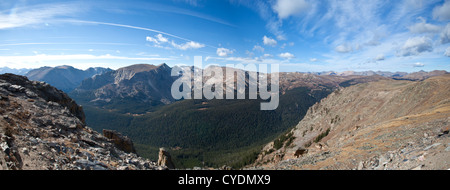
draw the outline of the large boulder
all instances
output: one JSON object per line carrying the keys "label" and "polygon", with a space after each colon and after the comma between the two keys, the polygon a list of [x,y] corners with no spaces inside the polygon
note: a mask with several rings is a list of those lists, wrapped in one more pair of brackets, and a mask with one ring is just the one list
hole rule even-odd
{"label": "large boulder", "polygon": [[169,169],[175,169],[175,166],[172,161],[171,158],[170,154],[163,148],[160,148],[158,163],[157,162],[158,166],[164,166],[168,168]]}
{"label": "large boulder", "polygon": [[124,136],[118,132],[113,130],[109,130],[103,129],[103,136],[104,136],[109,139],[115,144],[117,148],[125,152],[132,153],[136,153],[132,140],[126,136]]}

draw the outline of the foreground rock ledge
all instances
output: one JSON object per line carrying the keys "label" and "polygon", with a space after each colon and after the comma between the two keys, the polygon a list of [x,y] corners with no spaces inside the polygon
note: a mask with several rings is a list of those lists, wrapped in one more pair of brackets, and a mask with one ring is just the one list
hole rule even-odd
{"label": "foreground rock ledge", "polygon": [[[154,162],[140,157],[133,153],[134,148],[128,153],[120,149],[109,139],[86,126],[84,113],[81,106],[79,106],[63,92],[43,82],[29,81],[26,77],[10,74],[0,75],[0,170],[148,170],[155,170],[168,169],[164,166],[159,166]],[[129,141],[124,140],[124,145]]]}

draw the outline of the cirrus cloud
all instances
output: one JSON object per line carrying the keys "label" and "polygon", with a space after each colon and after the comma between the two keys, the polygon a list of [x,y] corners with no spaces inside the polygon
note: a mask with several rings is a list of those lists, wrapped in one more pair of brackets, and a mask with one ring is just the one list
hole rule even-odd
{"label": "cirrus cloud", "polygon": [[448,47],[445,52],[444,55],[448,57],[450,57],[450,47]]}
{"label": "cirrus cloud", "polygon": [[56,3],[52,4],[51,3],[47,4],[43,4],[24,7],[18,7],[14,8],[14,11],[0,11],[0,29],[6,29],[36,25],[47,23],[54,20],[55,18],[63,16],[73,16],[83,11],[83,9],[79,9],[80,5],[79,3]]}
{"label": "cirrus cloud", "polygon": [[300,14],[306,10],[308,6],[308,3],[304,0],[278,0],[274,5],[272,8],[273,8],[274,12],[276,12],[277,13],[279,18],[282,19],[283,19],[287,18],[291,16]]}

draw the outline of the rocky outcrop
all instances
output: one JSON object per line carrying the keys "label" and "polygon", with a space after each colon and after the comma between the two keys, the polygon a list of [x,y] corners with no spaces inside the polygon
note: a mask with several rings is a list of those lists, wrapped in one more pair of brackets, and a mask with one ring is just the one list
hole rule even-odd
{"label": "rocky outcrop", "polygon": [[169,152],[167,152],[164,148],[160,148],[159,156],[158,161],[158,166],[162,166],[166,167],[170,169],[175,169],[175,166],[172,161]]}
{"label": "rocky outcrop", "polygon": [[132,140],[126,136],[124,136],[120,133],[116,131],[103,129],[103,136],[104,136],[112,141],[119,149],[128,153],[136,153]]}
{"label": "rocky outcrop", "polygon": [[73,100],[66,94],[60,90],[44,82],[33,81],[29,81],[26,77],[12,74],[4,74],[0,76],[0,80],[7,81],[7,82],[0,83],[0,87],[8,91],[4,91],[4,95],[7,96],[12,94],[15,95],[24,95],[30,99],[37,98],[41,98],[47,102],[53,102],[62,106],[66,108],[72,114],[78,118],[85,125],[85,116],[82,107],[77,105],[75,101]]}
{"label": "rocky outcrop", "polygon": [[85,125],[83,109],[63,92],[43,82],[29,81],[26,77],[9,74],[0,75],[0,169],[5,170],[108,170],[143,169],[167,169],[162,166],[157,166],[155,162],[142,158],[133,153],[128,153],[119,149],[108,139]]}
{"label": "rocky outcrop", "polygon": [[[253,166],[260,169],[404,169],[450,169],[450,137],[448,133],[448,128],[450,124],[450,74],[441,76],[432,77],[423,81],[385,80],[357,85],[337,90],[310,108],[302,121],[287,134],[294,134],[280,146],[275,147],[273,143],[268,144],[264,149]],[[303,152],[297,150],[308,150]]]}

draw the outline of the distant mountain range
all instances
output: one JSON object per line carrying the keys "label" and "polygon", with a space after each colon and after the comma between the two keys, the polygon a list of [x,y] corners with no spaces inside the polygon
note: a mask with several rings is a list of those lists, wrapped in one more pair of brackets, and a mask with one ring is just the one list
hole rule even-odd
{"label": "distant mountain range", "polygon": [[[133,78],[134,81],[141,80],[139,77],[134,77],[135,74],[142,75],[138,73],[150,71],[158,67],[160,71],[166,72],[170,72],[171,68],[166,64],[162,64],[158,66],[145,64],[137,64],[114,70],[107,68],[98,67],[82,70],[69,66],[43,67],[36,69],[14,69],[6,67],[0,68],[0,74],[9,73],[26,76],[31,80],[46,82],[62,90],[67,93],[78,87],[79,90],[91,90],[104,87],[95,93],[98,101],[109,101],[110,97],[128,97],[122,93],[129,90],[134,91],[134,94],[126,93],[134,97],[141,96],[141,99],[146,99],[151,102],[150,96],[160,100],[165,104],[173,102],[173,99],[169,93],[171,88],[166,84],[159,84],[158,77],[151,79],[153,83],[142,83],[139,85],[147,85],[147,89],[154,89],[155,93],[151,90],[146,92],[148,94],[143,94],[134,90],[133,87],[127,87],[115,92],[111,92],[111,85],[119,85],[125,79],[129,79]],[[336,72],[332,71],[314,72],[298,72],[296,73],[311,74],[321,76],[372,76],[377,75],[394,79],[403,80],[423,80],[430,77],[442,75],[449,72],[441,70],[430,71],[431,72],[421,71],[411,73],[403,72],[373,71],[363,71],[359,72],[353,71]],[[112,71],[114,72],[107,75],[90,79],[92,77],[96,75],[100,75]],[[165,85],[163,92],[156,92]],[[106,82],[107,84],[113,80],[113,84],[104,86]],[[173,80],[166,81],[171,84]],[[250,82],[247,78],[246,82]],[[158,76],[163,78],[163,75]],[[82,83],[86,78],[87,80]]]}
{"label": "distant mountain range", "polygon": [[108,68],[104,68],[98,67],[94,68],[90,68],[86,70],[82,70],[75,68],[71,66],[59,66],[57,67],[43,67],[36,69],[31,70],[27,73],[25,75],[31,80],[46,82],[59,89],[67,93],[79,86],[84,79],[89,78],[96,75],[106,73],[113,70]]}
{"label": "distant mountain range", "polygon": [[430,77],[442,75],[448,73],[447,71],[441,70],[436,70],[429,72],[427,72],[422,70],[420,71],[411,73],[403,72],[399,72],[377,71],[364,71],[360,72],[352,71],[336,72],[332,71],[316,72],[307,72],[309,73],[317,75],[321,75],[348,76],[354,75],[363,76],[369,76],[378,75],[386,77],[395,79],[414,80],[423,80]]}
{"label": "distant mountain range", "polygon": [[0,74],[9,73],[10,73],[18,75],[24,75],[33,69],[29,69],[25,68],[20,69],[16,69],[7,67],[1,67],[0,70]]}
{"label": "distant mountain range", "polygon": [[[359,133],[358,128],[369,130],[368,126],[381,121],[380,128],[383,121],[396,122],[395,118],[402,120],[428,114],[420,111],[404,112],[407,106],[413,110],[428,98],[433,97],[428,103],[439,108],[439,104],[445,104],[448,78],[436,80],[427,79],[433,76],[446,75],[447,71],[418,72],[414,73],[366,72],[327,72],[313,73],[285,72],[279,73],[280,81],[279,107],[275,110],[267,111],[260,111],[261,99],[228,100],[224,99],[175,100],[171,93],[171,86],[179,76],[171,77],[172,68],[163,63],[159,65],[137,64],[113,70],[102,68],[91,68],[83,71],[70,66],[44,67],[30,71],[25,75],[32,80],[44,81],[68,93],[83,108],[87,125],[98,132],[107,129],[116,130],[131,138],[134,142],[137,153],[145,157],[155,160],[160,147],[166,147],[171,153],[178,168],[187,168],[197,166],[206,166],[219,167],[225,165],[240,168],[257,161],[259,167],[266,167],[265,163],[271,163],[275,160],[282,164],[286,164],[282,159],[295,157],[297,153],[291,154],[304,146],[337,147],[341,146],[339,137],[349,140],[353,139],[350,133],[364,137],[365,133]],[[251,83],[256,81],[251,78],[260,74],[246,71],[235,76],[245,79],[246,93]],[[323,152],[307,149],[314,152],[313,156],[331,156]],[[369,145],[361,144],[362,149],[369,149]],[[295,162],[295,166],[304,167],[301,163]],[[238,79],[224,77],[225,81]],[[272,141],[262,152],[262,147]],[[439,96],[429,94],[438,91]],[[286,165],[278,165],[275,168],[282,168]],[[202,69],[189,67],[193,71]],[[12,85],[10,89],[21,88]],[[447,110],[437,110],[445,114]],[[349,167],[355,167],[354,163],[350,163]],[[355,139],[346,145],[351,146]],[[322,161],[313,157],[313,161]],[[299,127],[292,129],[297,123]],[[289,145],[299,145],[294,148]],[[333,137],[334,141],[327,141]],[[310,160],[296,160],[300,162]],[[204,77],[203,82],[209,79]],[[340,125],[345,122],[350,124]],[[306,116],[305,120],[298,124]]]}
{"label": "distant mountain range", "polygon": [[[162,146],[170,148],[178,147],[176,151],[170,153],[179,159],[173,160],[177,166],[184,167],[200,166],[202,162],[212,166],[230,165],[234,167],[241,167],[251,162],[254,155],[264,143],[298,123],[311,105],[319,101],[338,88],[366,82],[382,80],[387,78],[377,75],[369,76],[323,76],[301,73],[280,73],[280,101],[279,106],[276,110],[268,111],[260,111],[261,100],[223,100],[217,99],[183,100],[175,101],[170,92],[172,84],[177,78],[171,76],[171,68],[165,64],[157,65],[150,65],[140,64],[126,67],[92,77],[83,81],[79,87],[68,94],[85,109],[87,124],[95,130],[100,131],[105,128],[116,130],[123,133],[133,139],[137,144],[136,148],[139,154],[146,156],[156,155],[158,148]],[[245,72],[237,78],[246,77],[246,91],[251,81],[252,72]],[[203,82],[209,79],[205,76]],[[238,80],[226,78],[224,80]]]}

